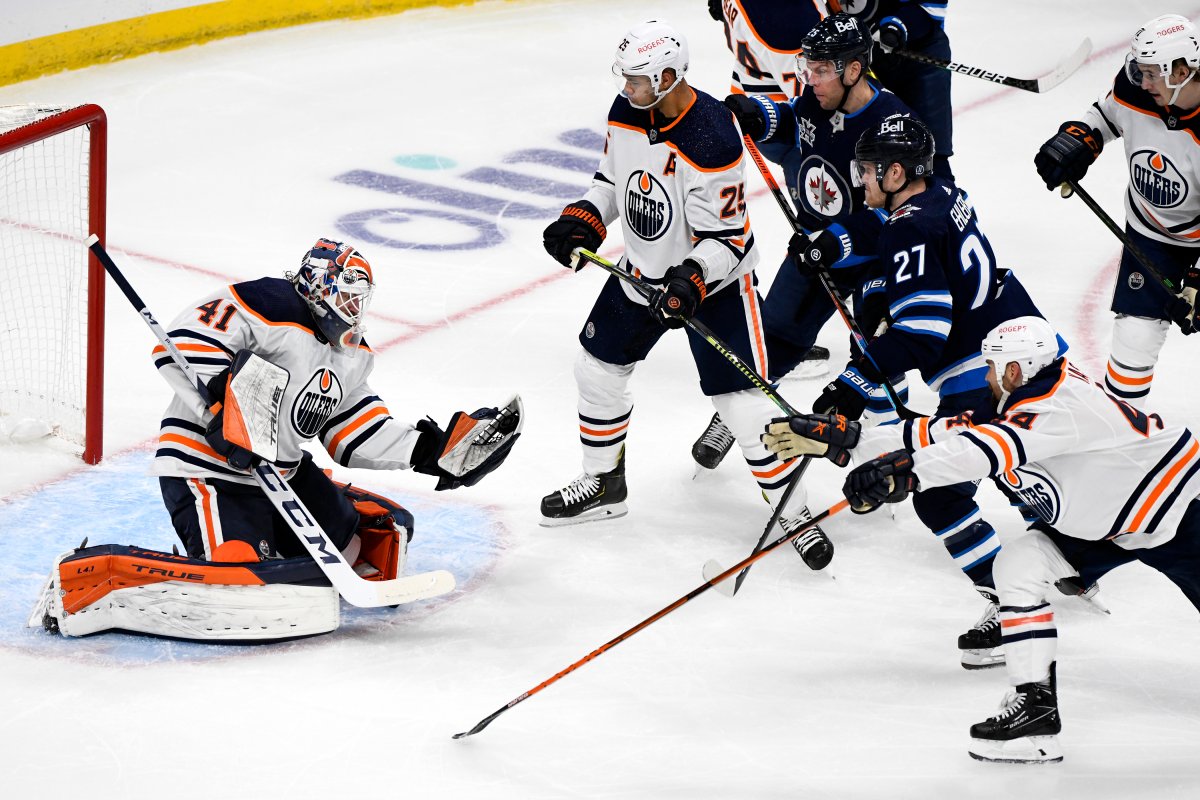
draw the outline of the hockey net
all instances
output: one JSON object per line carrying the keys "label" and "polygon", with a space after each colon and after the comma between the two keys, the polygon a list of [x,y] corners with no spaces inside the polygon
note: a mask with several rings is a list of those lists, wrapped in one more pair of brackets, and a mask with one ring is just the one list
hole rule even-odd
{"label": "hockey net", "polygon": [[0,107],[0,251],[13,291],[0,306],[0,437],[20,441],[49,433],[81,447],[84,460],[96,464],[102,453],[102,409],[104,272],[84,244],[92,232],[105,239],[106,119],[102,109],[92,104],[71,108],[24,105]]}

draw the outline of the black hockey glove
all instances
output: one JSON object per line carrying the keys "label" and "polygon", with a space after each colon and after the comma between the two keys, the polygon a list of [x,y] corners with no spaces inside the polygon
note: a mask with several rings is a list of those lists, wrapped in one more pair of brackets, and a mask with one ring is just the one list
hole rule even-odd
{"label": "black hockey glove", "polygon": [[708,0],[708,12],[713,19],[719,22],[723,20],[722,5],[722,0]]}
{"label": "black hockey glove", "polygon": [[824,456],[840,467],[848,466],[850,459],[850,451],[858,444],[861,428],[859,422],[847,420],[843,415],[818,415],[814,414],[775,419],[766,427],[766,432],[761,438],[764,445],[784,461],[803,456]]}
{"label": "black hockey glove", "polygon": [[914,472],[912,455],[906,450],[897,450],[860,465],[849,473],[843,487],[843,495],[849,502],[853,512],[859,514],[869,513],[884,503],[900,503],[919,488],[917,477]]}
{"label": "black hockey glove", "polygon": [[649,299],[649,309],[653,317],[666,328],[673,329],[681,328],[696,312],[707,293],[703,270],[695,261],[685,260],[683,264],[671,267],[666,273],[665,277],[667,282],[664,288],[655,291]]}
{"label": "black hockey glove", "polygon": [[1100,133],[1083,122],[1068,121],[1061,125],[1058,133],[1042,145],[1034,159],[1035,166],[1039,175],[1044,181],[1048,189],[1052,190],[1069,180],[1079,181],[1103,149],[1103,139]]}
{"label": "black hockey glove", "polygon": [[572,264],[572,254],[575,249],[582,248],[593,252],[597,250],[606,237],[607,232],[599,211],[593,204],[585,200],[567,205],[557,220],[545,228],[543,235],[543,241],[546,251],[559,263],[578,272],[582,264]]}
{"label": "black hockey glove", "polygon": [[863,357],[851,362],[837,378],[826,386],[822,393],[813,404],[813,412],[818,415],[838,413],[850,420],[858,420],[865,410],[871,394],[883,380],[883,376],[878,372],[867,358]]}
{"label": "black hockey glove", "polygon": [[828,268],[848,255],[850,251],[848,237],[842,238],[827,230],[821,230],[811,235],[793,234],[788,245],[788,255],[799,270],[804,273]]}
{"label": "black hockey glove", "polygon": [[1190,335],[1200,329],[1200,323],[1197,319],[1197,310],[1196,306],[1197,294],[1200,289],[1200,264],[1193,264],[1186,270],[1182,284],[1182,290],[1173,298],[1168,310],[1169,316],[1180,328],[1185,335]]}
{"label": "black hockey glove", "polygon": [[904,48],[908,41],[908,30],[903,21],[894,16],[889,16],[880,21],[878,31],[878,40],[883,51],[889,53],[893,50]]}
{"label": "black hockey glove", "polygon": [[262,459],[250,451],[226,440],[223,432],[225,416],[224,405],[231,372],[229,368],[225,368],[207,383],[208,391],[216,409],[219,403],[221,405],[205,429],[205,439],[215,452],[226,459],[230,466],[239,470],[249,470],[261,463]]}
{"label": "black hockey glove", "polygon": [[725,97],[724,104],[735,116],[743,134],[750,136],[752,140],[758,141],[766,137],[768,129],[764,106],[746,94],[732,94]]}

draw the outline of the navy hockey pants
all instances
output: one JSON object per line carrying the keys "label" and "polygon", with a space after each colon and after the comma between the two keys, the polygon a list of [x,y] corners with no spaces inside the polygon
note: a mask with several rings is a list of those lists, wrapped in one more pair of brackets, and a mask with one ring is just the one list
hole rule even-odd
{"label": "navy hockey pants", "polygon": [[[1123,249],[1111,306],[1111,310],[1116,313],[1161,320],[1170,320],[1166,310],[1174,298],[1140,263],[1128,250]],[[1126,226],[1125,233],[1162,275],[1177,285],[1181,282],[1185,270],[1200,258],[1200,248],[1171,245],[1155,241]]]}

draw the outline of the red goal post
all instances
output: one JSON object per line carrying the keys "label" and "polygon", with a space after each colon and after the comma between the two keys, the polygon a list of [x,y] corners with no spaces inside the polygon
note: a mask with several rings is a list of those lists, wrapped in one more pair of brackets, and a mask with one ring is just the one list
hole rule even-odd
{"label": "red goal post", "polygon": [[101,107],[89,104],[70,108],[38,105],[0,106],[0,255],[15,292],[0,305],[0,418],[15,440],[14,425],[31,431],[46,430],[81,447],[84,461],[97,464],[102,454],[104,320],[104,269],[84,244],[93,232],[104,242],[106,231],[107,120]]}

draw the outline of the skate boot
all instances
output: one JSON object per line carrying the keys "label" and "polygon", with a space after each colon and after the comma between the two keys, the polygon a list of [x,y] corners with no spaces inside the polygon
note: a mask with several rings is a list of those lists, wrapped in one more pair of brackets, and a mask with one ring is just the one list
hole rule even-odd
{"label": "skate boot", "polygon": [[999,714],[972,726],[970,732],[972,739],[969,754],[976,760],[1009,763],[1049,763],[1062,761],[1063,755],[1056,736],[1062,729],[1057,706],[1055,664],[1051,663],[1048,681],[1022,684],[1006,695]]}
{"label": "skate boot", "polygon": [[[834,555],[834,545],[819,526],[812,526],[790,542],[808,567],[816,572],[828,566]],[[795,518],[780,516],[779,522],[785,531],[791,533],[813,518],[807,507],[803,507]]]}
{"label": "skate boot", "polygon": [[799,363],[786,376],[791,379],[809,379],[822,378],[828,375],[830,352],[827,348],[814,344],[805,354]]}
{"label": "skate boot", "polygon": [[616,466],[610,471],[596,475],[583,473],[565,487],[544,497],[541,502],[541,526],[552,527],[576,524],[603,519],[613,519],[627,514],[626,500],[627,496],[624,467],[624,449]]}
{"label": "skate boot", "polygon": [[1005,658],[1001,644],[1001,628],[998,616],[997,596],[977,586],[978,591],[989,601],[987,607],[978,621],[970,630],[959,636],[958,645],[961,652],[961,664],[966,669],[982,669],[999,666],[1005,664]]}
{"label": "skate boot", "polygon": [[720,418],[719,414],[714,414],[705,430],[692,446],[692,457],[699,466],[705,469],[712,470],[717,467],[731,448],[735,440],[733,434],[724,424]]}

